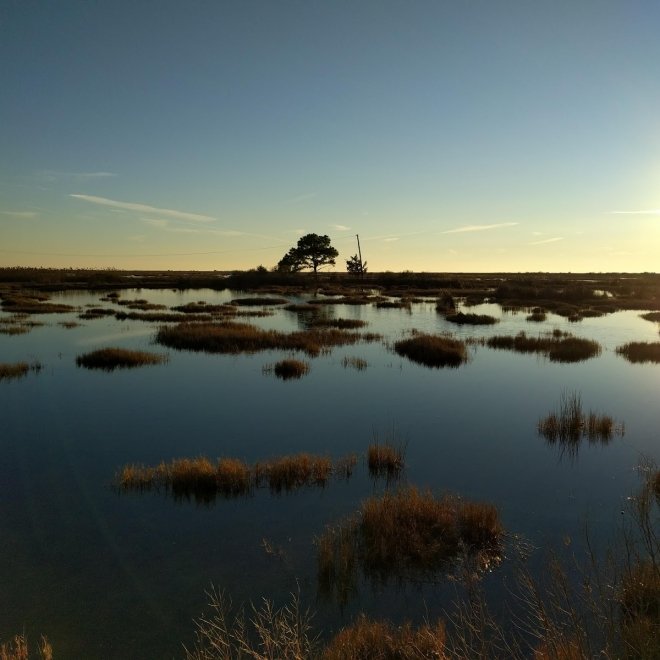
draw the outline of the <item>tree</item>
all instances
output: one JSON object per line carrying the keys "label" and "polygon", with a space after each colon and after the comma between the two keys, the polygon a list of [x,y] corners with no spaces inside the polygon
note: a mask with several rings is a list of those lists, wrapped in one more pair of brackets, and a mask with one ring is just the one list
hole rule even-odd
{"label": "tree", "polygon": [[297,272],[306,268],[312,269],[316,277],[318,269],[330,265],[335,265],[335,260],[338,255],[338,251],[330,245],[330,238],[326,235],[320,236],[316,234],[307,234],[299,239],[296,246],[290,249],[280,261],[277,267],[279,271],[288,272]]}
{"label": "tree", "polygon": [[346,267],[348,272],[352,274],[361,276],[367,272],[367,262],[362,262],[357,254],[350,257],[346,262]]}

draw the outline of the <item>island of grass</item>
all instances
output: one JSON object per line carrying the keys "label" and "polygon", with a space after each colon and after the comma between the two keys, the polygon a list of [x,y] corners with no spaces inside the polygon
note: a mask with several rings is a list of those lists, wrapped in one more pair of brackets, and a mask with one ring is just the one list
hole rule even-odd
{"label": "island of grass", "polygon": [[595,357],[601,353],[601,345],[596,341],[575,337],[569,334],[554,333],[544,336],[532,337],[521,331],[519,334],[514,336],[508,335],[493,336],[484,341],[487,346],[494,349],[507,350],[523,353],[539,353],[545,355],[550,361],[568,363],[583,361]]}
{"label": "island of grass", "polygon": [[272,365],[266,365],[262,371],[267,374],[274,373],[275,376],[283,380],[300,379],[310,371],[310,367],[309,363],[295,359],[284,359]]}
{"label": "island of grass", "polygon": [[394,350],[399,354],[413,361],[428,367],[458,367],[467,360],[467,351],[465,343],[459,340],[440,335],[417,334],[412,337],[398,341],[394,345]]}
{"label": "island of grass", "polygon": [[616,352],[627,360],[632,363],[660,363],[660,342],[631,342],[616,348]]}
{"label": "island of grass", "polygon": [[83,367],[89,369],[99,369],[109,371],[120,368],[134,368],[143,366],[161,364],[167,361],[167,356],[162,354],[118,348],[107,348],[96,350],[86,354],[81,355],[76,358],[76,363],[79,367]]}
{"label": "island of grass", "polygon": [[161,327],[157,332],[156,341],[171,348],[216,353],[252,353],[260,351],[277,349],[302,351],[314,357],[329,347],[352,344],[362,341],[372,341],[381,338],[377,335],[362,334],[335,329],[311,329],[289,333],[260,329],[253,325],[226,321],[214,323],[183,323],[170,327]]}
{"label": "island of grass", "polygon": [[445,319],[449,322],[461,325],[492,325],[498,323],[499,319],[487,314],[466,313],[462,312],[458,312],[454,313],[449,313],[445,314]]}

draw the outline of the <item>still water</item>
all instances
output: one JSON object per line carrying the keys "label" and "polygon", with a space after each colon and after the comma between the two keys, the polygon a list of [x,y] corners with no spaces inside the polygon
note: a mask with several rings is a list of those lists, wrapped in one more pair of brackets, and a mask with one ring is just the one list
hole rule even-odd
{"label": "still water", "polygon": [[[445,322],[431,301],[414,304],[411,310],[335,305],[323,310],[324,315],[368,321],[366,330],[381,333],[384,341],[334,348],[330,354],[310,359],[311,372],[299,381],[281,381],[261,370],[287,354],[279,351],[233,356],[175,351],[152,345],[157,324],[103,317],[67,330],[58,323],[77,319],[77,313],[34,316],[46,324],[20,336],[0,335],[0,362],[39,361],[44,369],[17,380],[0,382],[0,640],[24,630],[33,641],[45,633],[60,658],[182,658],[182,644],[193,644],[193,619],[205,609],[205,591],[213,584],[239,603],[270,598],[282,604],[293,591],[316,612],[314,622],[326,637],[361,611],[398,620],[439,615],[454,593],[445,583],[383,587],[363,584],[353,600],[343,607],[318,595],[313,540],[329,525],[356,511],[362,500],[386,486],[370,479],[362,458],[351,479],[279,496],[258,489],[253,496],[204,505],[171,499],[161,492],[119,494],[112,484],[116,470],[126,463],[152,464],[182,456],[236,457],[248,462],[304,451],[339,457],[354,452],[363,456],[374,437],[406,444],[406,482],[441,493],[449,491],[497,505],[508,532],[524,537],[540,550],[568,543],[579,555],[587,528],[594,544],[606,544],[617,533],[626,499],[640,484],[635,469],[643,455],[660,462],[658,391],[660,365],[629,365],[614,349],[627,341],[658,341],[658,328],[633,310],[571,323],[551,313],[543,324],[527,323],[524,314],[503,314],[497,305],[483,305],[468,311],[496,315],[501,321],[493,327],[458,327]],[[602,343],[602,355],[577,364],[556,364],[535,356],[470,346],[470,362],[458,369],[429,369],[397,356],[388,346],[411,329],[470,337],[561,329]],[[625,435],[605,445],[584,443],[577,455],[562,454],[536,434],[537,420],[557,407],[562,391],[579,391],[584,407],[625,422]],[[170,361],[163,365],[108,373],[77,368],[76,355],[109,346],[167,352]],[[121,298],[142,298],[169,306],[195,301],[225,302],[243,294],[205,290],[183,291],[124,291]],[[273,316],[246,320],[261,327],[295,331],[303,321],[294,313],[275,308]],[[111,307],[92,292],[59,294],[52,302]],[[361,372],[341,365],[345,356],[365,358],[369,366]]]}

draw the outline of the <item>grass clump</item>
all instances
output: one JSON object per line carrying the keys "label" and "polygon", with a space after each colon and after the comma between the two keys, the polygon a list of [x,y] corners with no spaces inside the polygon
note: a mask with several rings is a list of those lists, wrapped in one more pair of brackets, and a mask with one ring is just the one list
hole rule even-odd
{"label": "grass clump", "polygon": [[529,322],[535,322],[539,323],[547,321],[547,315],[544,309],[539,307],[537,307],[532,309],[531,313],[525,318]]}
{"label": "grass clump", "polygon": [[622,356],[632,363],[660,363],[660,342],[630,342],[617,348],[616,353]]}
{"label": "grass clump", "polygon": [[457,312],[455,313],[449,313],[445,315],[445,319],[449,322],[461,325],[492,325],[500,322],[497,318],[490,315],[484,314]]}
{"label": "grass clump", "polygon": [[363,502],[359,515],[327,530],[317,541],[319,586],[324,593],[336,592],[340,599],[345,601],[357,582],[357,567],[366,575],[383,581],[392,576],[423,575],[433,573],[450,566],[452,560],[469,557],[474,560],[474,570],[478,572],[499,560],[503,530],[496,507],[486,503],[470,503],[450,494],[438,500],[429,492],[421,492],[412,486],[393,493],[388,492],[380,497],[373,497]]}
{"label": "grass clump", "polygon": [[345,356],[342,360],[342,366],[345,368],[352,368],[361,371],[365,370],[368,366],[368,362],[364,359],[359,357],[349,356]]}
{"label": "grass clump", "polygon": [[398,341],[394,344],[394,348],[397,353],[413,361],[429,367],[458,367],[467,360],[467,351],[465,343],[459,340],[439,335],[418,334],[410,338]]}
{"label": "grass clump", "polygon": [[544,355],[552,362],[570,363],[583,361],[599,355],[602,349],[598,342],[580,338],[565,334],[561,335],[552,334],[544,336],[532,337],[522,332],[514,336],[499,335],[488,338],[485,343],[490,348],[505,350],[511,350],[522,353],[539,353]]}
{"label": "grass clump", "polygon": [[368,446],[367,457],[368,468],[371,475],[377,477],[385,476],[389,478],[398,476],[405,466],[405,448],[388,442],[381,444],[377,441]]}
{"label": "grass clump", "polygon": [[134,368],[142,366],[161,364],[167,361],[167,355],[157,354],[144,351],[138,351],[119,348],[104,348],[76,357],[76,363],[79,367],[83,367],[89,369],[99,369],[110,371],[119,368]]}
{"label": "grass clump", "polygon": [[402,299],[397,301],[393,300],[381,300],[376,302],[375,306],[379,309],[404,309],[411,310],[411,301],[408,299]]}
{"label": "grass clump", "polygon": [[35,362],[31,365],[26,362],[20,362],[16,363],[0,363],[0,380],[9,380],[24,377],[31,370],[37,372],[42,369],[41,363]]}
{"label": "grass clump", "polygon": [[358,319],[352,319],[338,318],[336,319],[314,319],[309,323],[309,327],[326,327],[342,329],[354,329],[366,326],[368,322]]}
{"label": "grass clump", "polygon": [[377,659],[410,660],[430,659],[443,660],[448,658],[445,647],[446,637],[445,626],[441,620],[433,626],[426,624],[416,628],[408,622],[396,627],[388,622],[369,619],[361,614],[354,623],[342,629],[325,647],[321,656],[322,660],[373,660]]}
{"label": "grass clump", "polygon": [[184,314],[196,314],[233,315],[237,312],[234,306],[225,304],[211,304],[204,301],[196,301],[177,306],[170,307],[172,311],[180,312]]}
{"label": "grass clump", "polygon": [[352,344],[362,340],[369,341],[372,337],[335,329],[312,329],[289,333],[260,329],[253,325],[226,321],[215,323],[182,323],[175,326],[160,328],[156,336],[156,341],[171,348],[218,353],[252,353],[264,350],[282,349],[303,351],[312,356],[320,354],[323,350],[332,346]]}
{"label": "grass clump", "polygon": [[[0,660],[29,660],[30,657],[36,657],[30,651],[28,641],[26,635],[15,635],[11,641],[0,643]],[[37,651],[38,655],[36,656],[42,660],[52,660],[53,656],[52,647],[46,637],[42,636]]]}
{"label": "grass clump", "polygon": [[78,318],[85,320],[91,320],[115,315],[115,310],[107,308],[103,308],[93,307],[95,308],[90,308],[78,315]]}
{"label": "grass clump", "polygon": [[657,322],[660,323],[660,311],[653,311],[655,312],[651,312],[645,313],[640,315],[642,319],[653,322]]}
{"label": "grass clump", "polygon": [[254,468],[255,482],[257,486],[267,485],[273,492],[289,491],[310,485],[324,486],[332,475],[333,469],[332,460],[328,457],[304,453],[296,455],[280,457],[263,463],[257,463]]}
{"label": "grass clump", "polygon": [[249,298],[243,298],[233,299],[231,302],[232,305],[243,306],[261,306],[284,305],[289,303],[288,299],[271,297],[251,297]]}
{"label": "grass clump", "polygon": [[272,365],[268,365],[263,368],[263,373],[274,373],[275,376],[283,380],[300,379],[310,371],[310,367],[309,363],[300,360],[292,359],[284,359]]}
{"label": "grass clump", "polygon": [[568,450],[573,455],[577,454],[580,442],[585,438],[590,442],[608,443],[615,435],[624,435],[624,427],[622,423],[616,423],[611,416],[592,412],[584,413],[580,394],[575,392],[564,392],[561,396],[559,410],[551,413],[538,421],[537,428],[538,432],[551,444],[559,443],[562,451]]}

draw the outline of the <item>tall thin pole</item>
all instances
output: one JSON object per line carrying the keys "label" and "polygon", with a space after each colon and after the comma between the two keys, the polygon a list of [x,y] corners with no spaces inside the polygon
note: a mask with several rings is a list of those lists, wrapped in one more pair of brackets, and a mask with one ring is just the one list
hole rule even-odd
{"label": "tall thin pole", "polygon": [[359,239],[359,235],[357,233],[356,236],[358,247],[358,252],[360,264],[361,267],[362,265],[362,261],[360,245]]}

